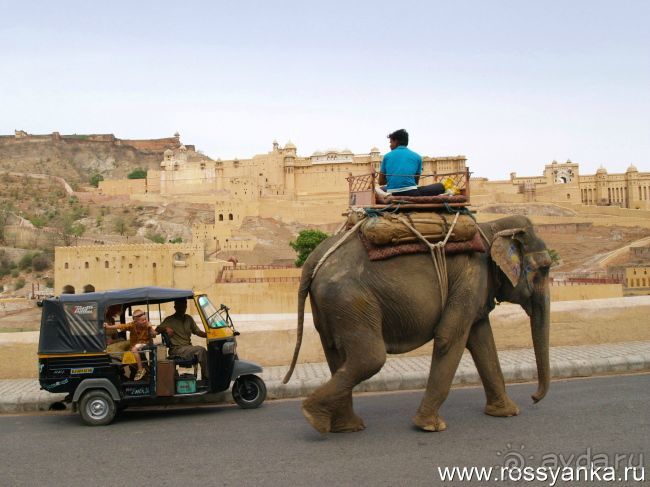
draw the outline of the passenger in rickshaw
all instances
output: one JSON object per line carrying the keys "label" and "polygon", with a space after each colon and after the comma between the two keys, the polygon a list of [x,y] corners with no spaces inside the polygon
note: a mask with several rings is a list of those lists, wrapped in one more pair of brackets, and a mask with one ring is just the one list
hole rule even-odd
{"label": "passenger in rickshaw", "polygon": [[112,325],[106,324],[103,326],[108,330],[129,330],[129,339],[131,347],[130,350],[134,355],[137,363],[137,372],[134,378],[135,382],[140,380],[145,376],[146,372],[142,364],[142,359],[140,355],[141,348],[151,344],[153,339],[157,334],[153,327],[149,322],[146,314],[143,310],[137,309],[133,313],[133,322],[122,324],[116,324]]}
{"label": "passenger in rickshaw", "polygon": [[[131,348],[129,340],[127,340],[124,332],[119,332],[118,330],[105,327],[106,335],[107,352],[126,352]],[[115,317],[119,317],[121,310],[121,305],[119,304],[108,306],[105,315],[105,320],[104,325],[109,325],[114,326],[117,322]]]}

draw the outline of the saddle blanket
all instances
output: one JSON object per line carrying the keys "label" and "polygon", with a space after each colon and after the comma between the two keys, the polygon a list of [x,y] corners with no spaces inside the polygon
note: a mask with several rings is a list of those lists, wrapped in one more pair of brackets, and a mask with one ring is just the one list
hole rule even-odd
{"label": "saddle blanket", "polygon": [[[359,232],[359,237],[371,261],[375,261],[382,260],[397,256],[410,254],[423,253],[429,253],[429,248],[422,242],[413,242],[394,245],[388,245],[378,246],[373,244],[364,236],[362,232]],[[466,252],[486,252],[486,248],[480,233],[476,232],[471,240],[459,242],[450,242],[449,240],[445,246],[445,253],[451,255]]]}

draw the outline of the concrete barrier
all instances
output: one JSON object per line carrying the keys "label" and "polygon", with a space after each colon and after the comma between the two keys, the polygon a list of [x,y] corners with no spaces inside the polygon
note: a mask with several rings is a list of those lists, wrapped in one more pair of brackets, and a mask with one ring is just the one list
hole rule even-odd
{"label": "concrete barrier", "polygon": [[[650,295],[619,298],[557,302],[552,303],[550,340],[552,346],[583,345],[650,340]],[[290,363],[295,345],[297,317],[295,313],[281,314],[233,315],[237,330],[242,334],[238,337],[238,353],[240,357],[257,362],[264,366],[286,365]],[[497,347],[502,350],[532,347],[529,319],[519,305],[501,304],[490,315]],[[13,377],[36,377],[36,344],[38,340],[38,332],[0,333],[0,346],[3,358],[0,364],[3,368],[22,361],[25,365],[22,372],[15,369]],[[314,327],[311,314],[306,314],[303,340],[298,363],[316,363],[325,361],[319,336]],[[432,343],[427,344],[403,356],[431,355]],[[193,337],[194,344],[202,344],[203,340],[198,337]],[[22,357],[11,357],[14,352]],[[29,357],[28,362],[23,355],[27,353]]]}
{"label": "concrete barrier", "polygon": [[[551,346],[576,345],[589,345],[620,342],[650,340],[650,296],[639,296],[581,301],[568,301],[551,303],[551,329],[550,338]],[[263,365],[285,365],[290,363],[296,339],[296,314],[277,315],[243,315],[235,318],[235,323],[241,332],[238,342],[238,353],[243,357],[257,361]],[[505,303],[496,307],[490,316],[496,343],[499,349],[511,349],[532,347],[529,318],[520,306]],[[312,316],[308,313],[305,317],[305,325],[299,363],[324,362],[324,358],[319,336],[314,327]],[[405,355],[414,356],[431,354],[432,342]]]}

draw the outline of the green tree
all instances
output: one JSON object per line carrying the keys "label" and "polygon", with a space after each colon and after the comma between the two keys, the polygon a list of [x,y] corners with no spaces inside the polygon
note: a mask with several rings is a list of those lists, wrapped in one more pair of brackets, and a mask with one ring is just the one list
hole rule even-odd
{"label": "green tree", "polygon": [[172,244],[177,244],[182,243],[182,237],[175,237],[177,238],[170,239],[168,242]]}
{"label": "green tree", "polygon": [[90,177],[90,184],[95,187],[98,187],[99,183],[99,182],[104,180],[104,178],[101,174],[97,173]]}
{"label": "green tree", "polygon": [[324,240],[329,237],[329,235],[319,230],[313,229],[307,229],[299,232],[299,234],[296,240],[289,243],[289,245],[297,252],[298,257],[294,264],[298,267],[301,267],[311,252]]}
{"label": "green tree", "polygon": [[4,241],[5,233],[5,227],[8,223],[9,218],[13,210],[13,205],[11,202],[5,201],[0,204],[0,241]]}
{"label": "green tree", "polygon": [[24,287],[26,282],[24,278],[22,277],[20,277],[16,280],[15,285],[15,290],[18,290]]}
{"label": "green tree", "polygon": [[549,255],[551,259],[551,267],[552,267],[560,264],[561,258],[559,254],[556,250],[552,249],[548,249]]}
{"label": "green tree", "polygon": [[122,236],[127,235],[134,235],[137,228],[137,223],[134,218],[127,214],[128,215],[120,215],[113,219],[113,229]]}
{"label": "green tree", "polygon": [[127,224],[124,218],[122,217],[117,217],[114,221],[114,228],[116,232],[123,236],[127,228]]}
{"label": "green tree", "polygon": [[147,175],[147,170],[142,168],[137,168],[127,175],[128,180],[129,179],[146,179]]}

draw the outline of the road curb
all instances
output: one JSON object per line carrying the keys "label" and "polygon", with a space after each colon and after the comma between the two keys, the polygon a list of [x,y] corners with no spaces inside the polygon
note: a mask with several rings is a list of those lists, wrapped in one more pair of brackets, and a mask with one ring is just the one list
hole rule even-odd
{"label": "road curb", "polygon": [[[578,358],[574,359],[556,358],[551,362],[551,377],[556,380],[574,377],[590,377],[596,375],[646,371],[650,371],[650,353],[643,352],[624,356],[620,355],[587,359]],[[429,370],[428,366],[425,370],[399,370],[383,371],[354,388],[354,392],[380,392],[410,390],[421,390],[426,386]],[[53,394],[42,390],[20,391],[11,392],[11,386],[5,386],[5,391],[0,398],[0,413],[12,413],[46,411],[51,409],[52,404],[63,401],[65,394]],[[292,381],[283,385],[281,380],[265,377],[268,399],[283,399],[304,397],[310,394],[328,380],[328,377],[309,377]],[[535,364],[525,363],[508,364],[502,368],[505,380],[509,383],[532,381],[538,379]],[[453,381],[453,385],[477,385],[481,383],[475,367],[471,364],[459,367]],[[230,391],[224,393],[212,394],[198,398],[194,401],[183,399],[176,402],[216,403],[233,403]],[[6,382],[19,384],[19,380]]]}

